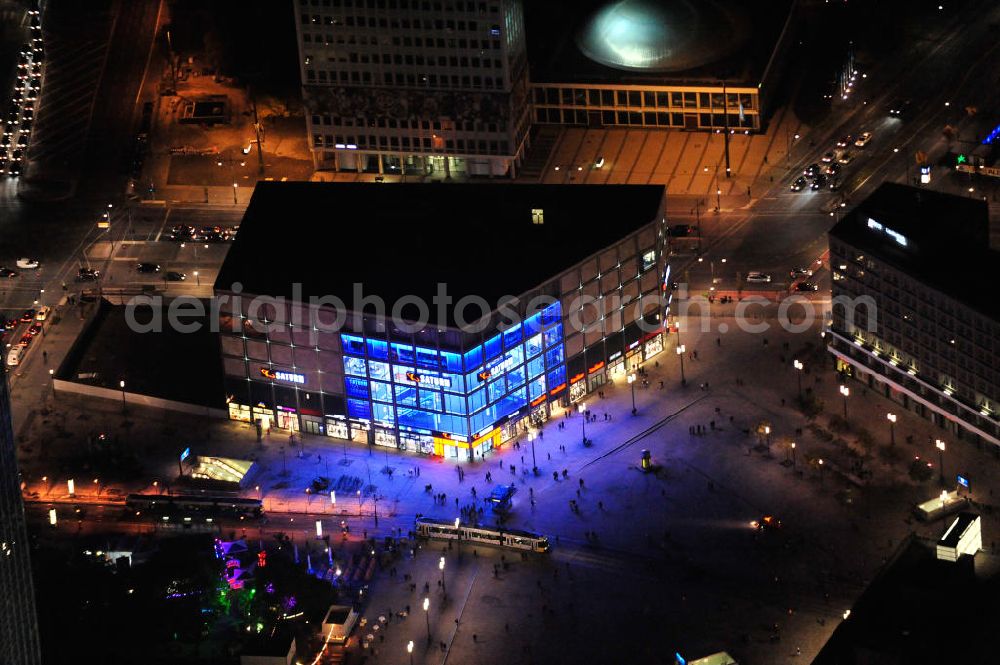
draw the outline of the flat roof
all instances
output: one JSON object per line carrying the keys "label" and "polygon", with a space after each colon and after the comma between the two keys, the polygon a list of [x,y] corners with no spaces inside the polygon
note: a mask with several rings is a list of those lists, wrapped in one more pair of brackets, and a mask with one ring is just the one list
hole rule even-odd
{"label": "flat roof", "polygon": [[[605,0],[548,0],[525,3],[526,33],[532,83],[581,83],[627,85],[718,84],[724,77],[730,85],[755,86],[760,83],[793,5],[791,0],[701,0],[697,2],[671,3],[631,0],[616,2]],[[645,55],[656,45],[647,31],[652,25],[665,31],[660,56],[650,56],[654,62],[682,67],[664,71],[614,67],[599,62],[602,51],[612,58],[620,54],[641,53]],[[622,13],[636,24],[635,44],[606,43],[621,32]],[[587,56],[581,48],[581,42],[597,59]],[[601,20],[614,22],[601,29]],[[587,32],[599,33],[588,37]]]}
{"label": "flat roof", "polygon": [[[103,299],[93,319],[79,336],[56,373],[60,379],[119,391],[119,381],[125,380],[127,392],[220,409],[225,408],[218,334],[211,332],[208,320],[209,305],[203,301],[206,317],[183,317],[182,322],[199,322],[203,324],[198,331],[183,333],[168,325],[165,310],[163,314],[163,332],[137,332],[131,329],[126,318],[126,306],[112,304]],[[136,307],[136,322],[147,323],[153,315],[148,307]]]}
{"label": "flat roof", "polygon": [[[364,294],[383,297],[387,308],[405,296],[419,296],[430,306],[442,282],[455,303],[464,296],[480,296],[494,309],[503,295],[522,295],[659,218],[666,188],[658,185],[396,184],[366,183],[259,182],[214,286],[217,291],[230,291],[237,281],[245,294],[294,297],[293,284],[301,284],[301,297],[337,296],[351,309],[355,283],[361,283]],[[542,210],[543,224],[533,223],[533,210]],[[453,308],[447,307],[449,322]]]}
{"label": "flat roof", "polygon": [[966,531],[975,521],[979,519],[978,515],[967,512],[963,512],[958,514],[954,521],[949,527],[944,536],[939,540],[939,544],[948,547],[956,547]]}
{"label": "flat roof", "polygon": [[873,256],[909,275],[916,280],[993,319],[1000,322],[1000,302],[994,292],[995,285],[1000,282],[1000,252],[990,249],[988,207],[985,201],[893,183],[883,183],[870,197],[859,204],[829,231],[829,235]]}

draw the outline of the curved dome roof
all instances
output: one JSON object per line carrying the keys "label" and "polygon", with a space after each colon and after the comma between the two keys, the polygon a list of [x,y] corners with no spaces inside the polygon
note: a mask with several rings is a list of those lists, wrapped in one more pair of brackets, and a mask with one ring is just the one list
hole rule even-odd
{"label": "curved dome roof", "polygon": [[620,69],[665,72],[689,69],[716,61],[739,47],[746,36],[741,16],[732,5],[715,0],[618,0],[600,8],[587,20],[577,36],[577,45],[588,58],[604,65]]}

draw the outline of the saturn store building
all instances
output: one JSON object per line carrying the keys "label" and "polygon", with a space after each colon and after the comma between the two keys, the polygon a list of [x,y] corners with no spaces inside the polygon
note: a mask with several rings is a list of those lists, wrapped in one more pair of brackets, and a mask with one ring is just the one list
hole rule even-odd
{"label": "saturn store building", "polygon": [[[662,351],[669,299],[663,186],[454,185],[262,182],[258,185],[214,287],[220,313],[220,346],[230,418],[269,428],[298,431],[459,460],[475,460],[548,418],[554,405],[568,405]],[[295,223],[283,224],[294,210]]]}

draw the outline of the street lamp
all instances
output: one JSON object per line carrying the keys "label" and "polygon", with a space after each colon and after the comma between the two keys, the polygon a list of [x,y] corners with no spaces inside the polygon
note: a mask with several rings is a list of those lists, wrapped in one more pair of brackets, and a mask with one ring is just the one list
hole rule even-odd
{"label": "street lamp", "polygon": [[407,652],[409,655],[410,665],[413,665],[413,655],[414,643],[411,639],[407,645]]}
{"label": "street lamp", "polygon": [[895,441],[894,434],[894,426],[897,420],[896,414],[888,413],[887,418],[890,424],[890,445],[894,446]]}
{"label": "street lamp", "polygon": [[531,445],[533,468],[533,473],[537,475],[537,470],[538,472],[536,461],[534,439],[535,441],[535,436],[534,432],[529,430],[527,434],[529,442]]}
{"label": "street lamp", "polygon": [[680,359],[681,381],[682,386],[686,385],[686,380],[684,372],[684,364],[683,360],[685,351],[685,345],[681,345],[677,346],[675,350]]}
{"label": "street lamp", "polygon": [[233,195],[234,205],[238,205],[237,196],[238,184],[235,182],[233,182]]}
{"label": "street lamp", "polygon": [[429,623],[429,598],[424,597],[422,608],[425,612],[425,616],[427,632],[427,643],[430,644],[431,638]]}
{"label": "street lamp", "polygon": [[821,457],[818,461],[819,468],[820,472],[820,483],[822,486],[823,480],[823,469],[824,461]]}
{"label": "street lamp", "polygon": [[943,454],[946,448],[946,443],[938,438],[935,442],[936,447],[939,451],[939,474],[940,482],[943,486],[945,483],[945,479],[943,463]]}
{"label": "street lamp", "polygon": [[845,422],[848,418],[847,407],[847,399],[850,394],[850,389],[846,386],[842,385],[838,388],[843,397],[844,412],[844,416]]}
{"label": "street lamp", "polygon": [[768,453],[770,453],[770,445],[771,439],[770,437],[771,429],[769,425],[765,425],[764,429],[766,445],[767,447]]}
{"label": "street lamp", "polygon": [[801,402],[802,396],[802,387],[801,378],[804,367],[803,363],[797,360],[793,360],[793,365],[796,370],[798,370],[797,376],[798,378],[798,397]]}
{"label": "street lamp", "polygon": [[792,441],[791,446],[792,464],[794,470],[796,466],[796,444],[797,443],[793,442]]}
{"label": "street lamp", "polygon": [[193,273],[196,279],[196,285],[200,287],[200,278],[199,271],[194,271]]}
{"label": "street lamp", "polygon": [[439,563],[438,567],[441,572],[441,584],[443,592],[447,593],[446,592],[444,573],[445,565],[445,557],[443,556],[439,558]]}
{"label": "street lamp", "polygon": [[578,405],[578,412],[583,416],[581,420],[582,426],[582,433],[583,445],[587,445],[586,431],[585,427],[587,418],[586,415],[586,403],[581,401]]}
{"label": "street lamp", "polygon": [[631,412],[634,417],[637,413],[635,402],[635,390],[634,386],[636,379],[636,374],[633,372],[627,376],[627,380],[631,388],[632,408]]}
{"label": "street lamp", "polygon": [[455,518],[455,526],[457,538],[458,546],[458,557],[461,561],[461,539],[460,522],[460,518]]}
{"label": "street lamp", "polygon": [[357,490],[356,495],[357,495],[358,505],[358,516],[361,517],[362,515],[362,507],[361,490]]}
{"label": "street lamp", "polygon": [[123,414],[126,410],[126,400],[125,385],[125,381],[121,380],[119,385],[122,393],[122,404]]}

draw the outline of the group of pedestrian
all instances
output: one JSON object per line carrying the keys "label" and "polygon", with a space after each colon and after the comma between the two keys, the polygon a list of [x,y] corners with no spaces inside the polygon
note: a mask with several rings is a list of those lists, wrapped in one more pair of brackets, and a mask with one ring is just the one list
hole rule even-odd
{"label": "group of pedestrian", "polygon": [[435,494],[435,504],[439,505],[443,505],[446,501],[446,493]]}

